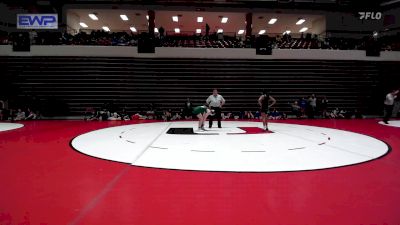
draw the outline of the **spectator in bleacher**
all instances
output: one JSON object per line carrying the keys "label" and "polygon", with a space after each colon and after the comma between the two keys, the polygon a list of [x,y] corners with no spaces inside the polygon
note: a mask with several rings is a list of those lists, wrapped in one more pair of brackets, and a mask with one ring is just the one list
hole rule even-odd
{"label": "spectator in bleacher", "polygon": [[8,108],[7,103],[7,101],[5,100],[0,100],[0,122],[1,120],[5,120],[7,119],[6,117]]}
{"label": "spectator in bleacher", "polygon": [[93,107],[90,107],[86,108],[86,109],[84,113],[84,120],[92,120],[96,119],[96,111]]}
{"label": "spectator in bleacher", "polygon": [[316,99],[315,94],[312,94],[308,99],[308,117],[311,119],[313,119],[315,115],[317,104],[317,97]]}
{"label": "spectator in bleacher", "polygon": [[275,108],[269,113],[268,118],[273,120],[284,119],[284,117],[282,113],[280,112]]}
{"label": "spectator in bleacher", "polygon": [[349,113],[344,109],[341,109],[338,114],[338,117],[336,118],[342,118],[340,119],[348,118],[345,116]]}
{"label": "spectator in bleacher", "polygon": [[364,117],[361,112],[360,110],[356,109],[355,108],[354,114],[354,118],[357,119],[363,119]]}
{"label": "spectator in bleacher", "polygon": [[171,121],[172,117],[172,115],[171,110],[164,110],[163,112],[163,116],[162,116],[164,121]]}
{"label": "spectator in bleacher", "polygon": [[341,119],[345,118],[346,111],[342,109],[343,110],[339,110],[338,108],[335,108],[330,114],[330,118],[336,118]]}
{"label": "spectator in bleacher", "polygon": [[[37,40],[32,44],[51,45],[65,44],[70,45],[120,45],[124,46],[129,45],[137,45],[137,39],[138,35],[131,33],[129,34],[125,32],[113,32],[97,31],[93,30],[90,34],[83,32],[73,35],[67,33],[51,32],[39,32],[35,35],[35,31],[31,32],[30,37],[33,40]],[[313,36],[312,39],[309,33],[304,40],[304,33],[302,38],[294,39],[288,34],[284,34],[283,37],[277,36],[276,43],[278,48],[307,48],[338,49],[344,50],[359,49],[364,50],[372,37],[368,37],[363,39],[339,38],[327,38],[321,39],[321,36]],[[383,43],[381,49],[386,50],[400,50],[400,44],[398,35],[391,36],[385,36],[379,37],[378,41]],[[217,40],[217,35],[210,36],[210,28],[208,24],[206,24],[206,36],[205,40],[210,40],[212,41],[205,46],[210,47],[214,47],[217,45],[212,42]],[[16,39],[6,32],[4,32],[0,34],[0,44],[8,44],[8,42],[12,43]],[[162,43],[161,46],[180,46],[183,44],[178,40],[183,37],[179,36],[169,40],[171,43],[166,44]],[[246,36],[245,46],[249,48],[253,46],[253,36]],[[162,40],[163,35],[161,31],[165,28],[160,27],[158,34]],[[238,42],[234,45],[227,44],[231,47],[241,47],[240,42]],[[227,42],[223,42],[223,46],[226,46]],[[196,45],[203,47],[204,45]],[[225,40],[228,37],[224,36]]]}
{"label": "spectator in bleacher", "polygon": [[254,115],[255,120],[256,119],[260,119],[261,115],[260,111],[256,111]]}
{"label": "spectator in bleacher", "polygon": [[399,117],[400,115],[400,98],[396,98],[394,102],[394,105],[393,114],[391,114],[395,117]]}
{"label": "spectator in bleacher", "polygon": [[243,119],[254,119],[254,115],[250,112],[252,111],[244,111]]}
{"label": "spectator in bleacher", "polygon": [[110,118],[110,113],[109,109],[105,106],[103,106],[103,108],[98,112],[99,120],[105,121],[108,120],[109,116]]}
{"label": "spectator in bleacher", "polygon": [[223,120],[230,119],[232,118],[232,113],[228,113],[226,114],[222,113],[221,116]]}
{"label": "spectator in bleacher", "polygon": [[221,121],[221,109],[225,103],[225,100],[222,95],[219,95],[217,89],[213,89],[213,94],[208,97],[206,101],[207,104],[209,105],[210,109],[215,111],[215,114],[209,118],[209,128],[212,128],[214,118],[215,119],[217,119],[218,123],[218,128],[222,128]]}
{"label": "spectator in bleacher", "polygon": [[292,114],[296,116],[296,118],[301,118],[301,108],[298,103],[299,102],[295,101],[291,104]]}
{"label": "spectator in bleacher", "polygon": [[205,26],[206,35],[204,35],[208,38],[209,37],[210,27],[207,22]]}
{"label": "spectator in bleacher", "polygon": [[331,119],[337,118],[339,113],[339,109],[337,108],[336,108],[332,110],[333,111],[329,113],[329,118],[333,118]]}
{"label": "spectator in bleacher", "polygon": [[299,100],[299,104],[301,112],[301,117],[304,118],[305,116],[306,111],[307,107],[307,101],[305,97],[303,97]]}
{"label": "spectator in bleacher", "polygon": [[17,111],[16,115],[14,119],[16,121],[25,120],[26,116],[26,114],[20,107]]}
{"label": "spectator in bleacher", "polygon": [[391,92],[387,94],[384,102],[384,106],[385,112],[383,120],[383,121],[387,125],[389,120],[392,115],[394,106],[394,102],[397,97],[399,90],[392,90]]}
{"label": "spectator in bleacher", "polygon": [[324,96],[319,105],[320,107],[321,113],[323,118],[327,118],[328,117],[327,110],[328,106],[328,102],[329,102],[326,96]]}
{"label": "spectator in bleacher", "polygon": [[108,116],[108,120],[122,120],[121,116],[116,112],[112,113],[110,116],[109,118]]}
{"label": "spectator in bleacher", "polygon": [[[152,103],[153,104],[150,104],[148,109],[145,114],[147,119],[157,119],[157,113],[155,107],[156,106]],[[158,117],[162,116],[161,117],[164,115],[160,115]]]}
{"label": "spectator in bleacher", "polygon": [[177,112],[172,116],[171,120],[180,120],[184,117],[181,116],[183,115],[182,112],[181,110],[181,112]]}
{"label": "spectator in bleacher", "polygon": [[28,114],[26,118],[24,119],[27,120],[33,120],[37,119],[38,115],[32,110],[29,108],[27,110],[27,114]]}
{"label": "spectator in bleacher", "polygon": [[125,108],[122,108],[122,111],[118,114],[121,116],[122,120],[126,120],[124,121],[129,120],[130,120],[130,117]]}
{"label": "spectator in bleacher", "polygon": [[142,113],[138,113],[140,112],[133,114],[131,117],[132,120],[143,120],[148,118]]}
{"label": "spectator in bleacher", "polygon": [[36,40],[38,36],[37,32],[34,30],[30,30],[32,31],[29,31],[30,44],[36,44]]}
{"label": "spectator in bleacher", "polygon": [[161,25],[158,30],[159,30],[160,38],[163,39],[165,35],[165,30]]}

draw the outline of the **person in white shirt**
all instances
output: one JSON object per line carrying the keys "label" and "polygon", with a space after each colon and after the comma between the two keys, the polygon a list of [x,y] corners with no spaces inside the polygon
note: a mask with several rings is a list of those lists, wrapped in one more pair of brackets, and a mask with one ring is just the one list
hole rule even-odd
{"label": "person in white shirt", "polygon": [[116,112],[115,112],[113,113],[112,113],[108,119],[109,120],[122,120],[121,116]]}
{"label": "person in white shirt", "polygon": [[399,92],[399,90],[391,90],[393,91],[387,94],[384,102],[385,114],[383,120],[384,123],[387,124],[392,114],[394,105],[394,101],[397,97],[397,95]]}
{"label": "person in white shirt", "polygon": [[308,101],[309,107],[309,118],[313,119],[315,115],[317,104],[317,97],[316,99],[315,94],[313,94],[309,97]]}
{"label": "person in white shirt", "polygon": [[25,120],[26,116],[25,112],[21,109],[18,109],[16,115],[15,119],[13,119],[17,121],[21,120]]}
{"label": "person in white shirt", "polygon": [[218,94],[218,90],[214,88],[213,92],[214,93],[207,98],[206,103],[210,106],[211,110],[213,110],[215,111],[215,115],[210,117],[209,122],[209,128],[212,128],[213,123],[213,119],[216,118],[218,122],[218,127],[221,128],[222,128],[221,121],[221,109],[225,103],[225,99],[220,95]]}

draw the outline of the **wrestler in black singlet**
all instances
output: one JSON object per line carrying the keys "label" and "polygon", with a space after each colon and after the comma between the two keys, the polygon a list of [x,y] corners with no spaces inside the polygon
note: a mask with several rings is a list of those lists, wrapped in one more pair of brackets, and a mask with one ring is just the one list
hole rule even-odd
{"label": "wrestler in black singlet", "polygon": [[261,102],[261,106],[260,111],[261,113],[265,113],[267,114],[269,110],[268,104],[269,102],[269,96],[268,94],[264,94],[264,97]]}

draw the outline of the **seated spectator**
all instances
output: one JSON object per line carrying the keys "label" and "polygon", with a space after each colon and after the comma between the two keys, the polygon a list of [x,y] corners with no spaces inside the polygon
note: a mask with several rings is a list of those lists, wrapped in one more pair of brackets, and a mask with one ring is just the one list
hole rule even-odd
{"label": "seated spectator", "polygon": [[330,118],[344,118],[345,116],[344,117],[345,110],[340,110],[337,108],[335,108],[330,114]]}
{"label": "seated spectator", "polygon": [[171,121],[172,117],[172,114],[170,110],[164,110],[163,112],[163,116],[162,117],[164,121]]}
{"label": "seated spectator", "polygon": [[345,116],[347,113],[347,111],[343,109],[342,109],[339,111],[338,118],[344,119],[342,118],[345,118]]}
{"label": "seated spectator", "polygon": [[17,111],[16,115],[14,119],[16,121],[25,120],[26,116],[25,112],[23,110],[19,108]]}
{"label": "seated spectator", "polygon": [[25,119],[26,120],[33,120],[37,119],[38,115],[33,111],[29,108],[27,109],[28,115]]}
{"label": "seated spectator", "polygon": [[[157,112],[156,112],[154,104],[150,104],[149,107],[148,111],[146,113],[146,118],[151,120],[153,119],[157,119]],[[162,114],[161,117],[163,116]]]}
{"label": "seated spectator", "polygon": [[336,108],[331,111],[333,112],[328,113],[330,119],[331,118],[333,119],[337,117],[339,111],[338,108]]}
{"label": "seated spectator", "polygon": [[299,102],[295,101],[291,104],[292,114],[296,116],[296,118],[301,118],[302,113],[301,112],[301,108],[298,103]]}
{"label": "seated spectator", "polygon": [[226,119],[231,119],[232,117],[232,113],[226,113],[228,114],[222,113],[221,112],[221,117],[224,121]]}
{"label": "seated spectator", "polygon": [[249,111],[245,111],[243,117],[243,119],[254,119],[254,115]]}
{"label": "seated spectator", "polygon": [[125,108],[123,108],[121,112],[118,114],[121,116],[122,120],[126,120],[124,121],[130,120],[130,117],[128,113],[127,113]]}
{"label": "seated spectator", "polygon": [[181,120],[182,118],[182,114],[178,112],[177,112],[172,116],[171,120]]}
{"label": "seated spectator", "polygon": [[109,116],[108,120],[122,120],[121,116],[116,112],[112,113],[110,117]]}
{"label": "seated spectator", "polygon": [[93,120],[97,119],[96,116],[97,114],[95,109],[91,107],[88,108],[87,107],[84,113],[84,120]]}
{"label": "seated spectator", "polygon": [[237,120],[240,119],[241,115],[241,112],[234,112],[233,115],[233,119]]}
{"label": "seated spectator", "polygon": [[256,111],[254,115],[255,120],[256,119],[260,119],[261,115],[262,114],[258,111]]}
{"label": "seated spectator", "polygon": [[361,112],[362,111],[360,111],[357,109],[355,109],[354,114],[354,118],[357,119],[363,119],[364,117]]}
{"label": "seated spectator", "polygon": [[286,115],[283,115],[285,114],[279,112],[275,107],[272,111],[272,112],[269,113],[269,119],[276,120],[281,119],[285,119]]}
{"label": "seated spectator", "polygon": [[144,115],[140,113],[135,113],[137,114],[133,114],[131,117],[132,120],[138,120],[143,119],[141,120],[146,119],[148,118]]}
{"label": "seated spectator", "polygon": [[110,117],[110,111],[109,113],[108,109],[104,108],[103,109],[99,111],[99,120],[105,121],[109,119],[108,118]]}
{"label": "seated spectator", "polygon": [[345,119],[352,119],[353,117],[353,113],[354,112],[350,111],[343,110],[342,113],[343,114]]}

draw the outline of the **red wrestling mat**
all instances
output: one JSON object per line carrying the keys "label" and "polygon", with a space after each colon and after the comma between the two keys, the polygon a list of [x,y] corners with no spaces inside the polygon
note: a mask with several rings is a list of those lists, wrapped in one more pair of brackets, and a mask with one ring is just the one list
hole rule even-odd
{"label": "red wrestling mat", "polygon": [[[81,154],[71,148],[69,144],[72,138],[83,133],[102,128],[134,123],[130,122],[37,121],[24,123],[25,127],[16,130],[0,132],[0,224],[49,225],[75,224],[90,225],[104,224],[135,225],[203,225],[207,224],[228,225],[339,225],[363,225],[380,224],[395,225],[400,224],[398,205],[400,201],[400,128],[379,125],[376,120],[287,120],[283,122],[341,129],[369,135],[384,141],[392,147],[392,151],[384,157],[370,162],[340,168],[302,172],[258,173],[198,172],[142,168],[98,159]],[[241,128],[250,133],[258,133],[259,129]]]}
{"label": "red wrestling mat", "polygon": [[268,133],[273,133],[272,131],[268,131],[261,128],[255,127],[238,127],[241,129],[247,132],[245,133],[248,134],[253,134]]}

